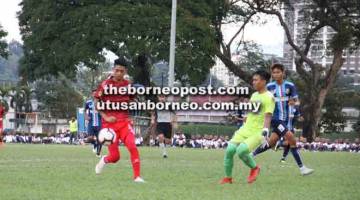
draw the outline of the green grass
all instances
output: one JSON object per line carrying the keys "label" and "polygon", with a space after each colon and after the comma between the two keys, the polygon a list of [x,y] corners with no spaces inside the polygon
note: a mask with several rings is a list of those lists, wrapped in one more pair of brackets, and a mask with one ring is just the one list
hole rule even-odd
{"label": "green grass", "polygon": [[143,178],[148,182],[144,184],[136,184],[131,181],[132,173],[127,150],[121,147],[122,158],[117,164],[106,166],[103,174],[99,176],[94,175],[94,167],[98,160],[91,151],[89,146],[47,145],[14,145],[8,144],[0,150],[0,199],[4,200],[19,199],[23,200],[28,199],[40,200],[44,199],[99,200],[110,199],[143,200],[202,199],[225,199],[262,200],[305,199],[318,200],[329,199],[333,200],[360,199],[360,154],[344,153],[312,153],[302,152],[306,164],[316,170],[313,175],[306,177],[300,176],[298,169],[290,156],[286,164],[279,164],[280,152],[267,152],[256,158],[262,169],[261,173],[257,181],[251,185],[246,184],[246,178],[249,170],[236,158],[234,173],[235,183],[231,185],[217,185],[218,180],[223,176],[223,150],[208,150],[174,149],[169,150],[169,158],[165,160],[160,157],[159,148],[140,148],[141,153]]}

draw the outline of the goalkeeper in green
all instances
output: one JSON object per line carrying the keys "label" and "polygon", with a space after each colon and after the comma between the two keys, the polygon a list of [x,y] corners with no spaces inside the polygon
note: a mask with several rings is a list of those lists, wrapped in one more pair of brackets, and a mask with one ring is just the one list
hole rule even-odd
{"label": "goalkeeper in green", "polygon": [[250,153],[261,145],[265,145],[267,142],[272,115],[275,105],[273,94],[267,90],[266,85],[270,78],[270,74],[261,70],[254,73],[252,79],[253,88],[257,91],[252,94],[250,101],[253,102],[259,102],[261,105],[260,110],[256,113],[252,112],[248,113],[245,124],[238,130],[234,134],[227,147],[224,160],[225,176],[220,182],[220,184],[232,183],[233,158],[235,154],[251,169],[248,179],[248,183],[254,182],[260,171],[260,167],[256,163]]}

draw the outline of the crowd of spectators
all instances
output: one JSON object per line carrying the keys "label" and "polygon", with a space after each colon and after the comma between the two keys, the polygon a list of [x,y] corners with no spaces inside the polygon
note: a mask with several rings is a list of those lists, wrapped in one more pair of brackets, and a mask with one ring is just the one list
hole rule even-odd
{"label": "crowd of spectators", "polygon": [[[207,135],[192,135],[187,137],[185,134],[181,133],[175,133],[171,140],[171,145],[172,147],[191,148],[212,149],[217,149],[226,148],[229,138],[228,136]],[[157,139],[156,137],[150,137],[150,146],[155,146],[158,144]]]}
{"label": "crowd of spectators", "polygon": [[[67,132],[56,134],[57,135],[49,134],[47,136],[34,134],[25,134],[10,132],[6,133],[3,137],[3,141],[6,143],[15,143],[42,144],[71,144],[70,139],[71,139],[69,131],[65,131]],[[84,143],[85,139],[85,135],[80,133],[79,137],[73,139],[74,144],[79,144]]]}
{"label": "crowd of spectators", "polygon": [[[209,149],[222,149],[226,148],[229,140],[229,136],[205,135],[186,135],[182,133],[175,133],[171,140],[171,146],[174,147],[186,148]],[[339,152],[341,151],[346,152],[360,152],[360,139],[358,138],[352,141],[348,139],[337,139],[333,141],[329,139],[323,138],[317,138],[312,142],[307,142],[305,138],[301,138],[297,140],[297,145],[300,150],[309,151],[320,152],[324,151]],[[6,143],[17,143],[48,144],[70,144],[70,132],[65,132],[54,135],[40,136],[35,134],[29,135],[22,134],[18,133],[8,133],[3,136],[3,141]],[[81,144],[85,143],[86,139],[86,135],[80,135],[74,139],[73,144]],[[136,137],[135,142],[137,146],[143,146],[145,141],[141,135],[137,133]],[[158,142],[156,137],[150,137],[149,144],[151,146],[157,146]]]}
{"label": "crowd of spectators", "polygon": [[305,140],[307,139],[302,139],[298,140],[297,144],[298,148],[307,151],[328,151],[337,152],[341,151],[348,152],[359,152],[360,154],[360,139],[358,138],[352,141],[348,139],[337,139],[333,141],[329,139],[323,138],[317,138],[312,142],[310,143]]}

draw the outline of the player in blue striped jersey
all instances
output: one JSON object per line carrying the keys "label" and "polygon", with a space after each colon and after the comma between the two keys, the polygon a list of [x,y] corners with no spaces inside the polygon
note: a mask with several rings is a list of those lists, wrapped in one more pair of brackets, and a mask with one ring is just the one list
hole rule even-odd
{"label": "player in blue striped jersey", "polygon": [[267,87],[268,91],[272,92],[274,96],[275,100],[275,108],[272,119],[271,125],[272,129],[272,133],[268,141],[268,144],[264,146],[261,146],[254,151],[253,154],[255,156],[275,146],[278,140],[283,136],[290,146],[290,150],[299,168],[302,175],[306,175],[311,174],[314,170],[306,167],[303,163],[297,148],[296,144],[296,140],[293,132],[288,129],[289,117],[289,100],[294,100],[295,102],[298,100],[298,96],[297,91],[295,85],[291,82],[284,79],[284,66],[280,64],[275,64],[271,67],[272,77],[274,81],[268,84]]}
{"label": "player in blue striped jersey", "polygon": [[[302,117],[301,117],[299,105],[297,105],[295,101],[292,99],[290,99],[289,102],[289,113],[288,111],[289,117],[287,125],[288,130],[289,130],[293,133],[295,133],[294,126],[295,122],[298,121],[303,121]],[[284,149],[282,157],[280,161],[283,162],[285,162],[290,149],[290,146],[287,141],[286,142],[284,137],[281,137],[280,141],[278,141],[277,146],[276,144],[275,151],[278,147],[283,146],[284,148]]]}
{"label": "player in blue striped jersey", "polygon": [[98,141],[98,136],[99,132],[101,129],[101,117],[100,115],[95,108],[94,102],[93,99],[90,99],[86,101],[85,106],[86,120],[88,121],[87,126],[87,131],[89,136],[92,137],[91,139],[93,146],[93,151],[99,158],[101,150],[102,146]]}

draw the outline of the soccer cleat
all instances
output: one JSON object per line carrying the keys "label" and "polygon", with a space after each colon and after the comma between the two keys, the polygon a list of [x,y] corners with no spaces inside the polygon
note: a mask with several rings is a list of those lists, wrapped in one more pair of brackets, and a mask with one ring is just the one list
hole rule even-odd
{"label": "soccer cleat", "polygon": [[221,180],[220,180],[219,184],[232,184],[233,182],[231,177],[225,177]]}
{"label": "soccer cleat", "polygon": [[163,154],[163,158],[168,158],[167,154]]}
{"label": "soccer cleat", "polygon": [[101,158],[101,154],[96,154],[96,157]]}
{"label": "soccer cleat", "polygon": [[300,170],[301,175],[303,175],[303,176],[312,174],[314,171],[313,169],[308,168],[305,166],[301,167]]}
{"label": "soccer cleat", "polygon": [[97,151],[96,148],[93,148],[92,151],[94,153],[98,152]]}
{"label": "soccer cleat", "polygon": [[105,156],[103,156],[98,163],[95,168],[95,173],[97,174],[101,174],[101,173],[103,169],[106,164],[104,160]]}
{"label": "soccer cleat", "polygon": [[286,161],[286,159],[285,158],[281,158],[280,162],[283,163],[287,162]]}
{"label": "soccer cleat", "polygon": [[249,184],[253,183],[256,179],[260,172],[260,167],[258,166],[254,167],[256,168],[251,169],[250,174],[248,178],[248,182]]}
{"label": "soccer cleat", "polygon": [[136,177],[134,180],[134,182],[139,183],[145,183],[145,181],[140,177]]}

